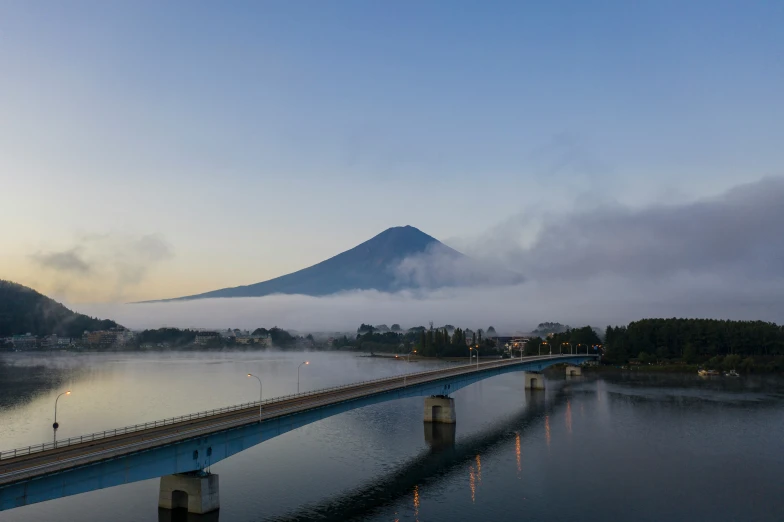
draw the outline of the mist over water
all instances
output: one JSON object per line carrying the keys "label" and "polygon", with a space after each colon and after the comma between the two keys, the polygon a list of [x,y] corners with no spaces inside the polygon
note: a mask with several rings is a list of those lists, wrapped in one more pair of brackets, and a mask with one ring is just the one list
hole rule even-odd
{"label": "mist over water", "polygon": [[380,324],[400,323],[404,328],[429,324],[448,324],[475,329],[493,325],[501,335],[532,331],[539,322],[551,321],[578,326],[588,324],[601,327],[611,324],[623,324],[646,317],[695,317],[782,322],[784,307],[784,280],[750,281],[743,288],[727,288],[720,276],[696,276],[685,274],[662,281],[645,281],[612,276],[600,276],[584,282],[555,281],[546,283],[530,282],[510,287],[447,288],[433,291],[388,294],[372,291],[348,292],[326,297],[279,295],[256,298],[206,299],[162,303],[81,305],[77,309],[88,314],[111,318],[129,328],[191,327],[251,329],[276,326],[306,332],[354,331],[361,323]]}
{"label": "mist over water", "polygon": [[[784,508],[780,493],[780,471],[784,461],[779,438],[784,429],[784,382],[779,378],[702,379],[692,375],[609,375],[566,379],[558,370],[548,374],[545,393],[523,392],[523,374],[509,374],[488,379],[454,393],[457,417],[454,445],[427,432],[422,421],[422,398],[405,399],[359,409],[319,421],[263,443],[210,467],[220,478],[220,520],[235,522],[326,520],[404,521],[541,520],[651,520],[778,521]],[[52,354],[44,358],[21,354],[0,354],[0,375],[24,372],[31,387],[19,391],[13,381],[0,380],[0,438],[2,449],[51,440],[51,407],[59,390],[69,387],[74,393],[59,403],[59,438],[258,399],[258,381],[244,377],[249,371],[262,377],[265,398],[295,392],[298,363],[309,360],[300,377],[303,391],[435,367],[445,363],[385,360],[348,353],[258,352],[226,353]],[[158,521],[158,481],[154,479],[48,502],[0,513],[2,522],[67,520],[133,522]]]}

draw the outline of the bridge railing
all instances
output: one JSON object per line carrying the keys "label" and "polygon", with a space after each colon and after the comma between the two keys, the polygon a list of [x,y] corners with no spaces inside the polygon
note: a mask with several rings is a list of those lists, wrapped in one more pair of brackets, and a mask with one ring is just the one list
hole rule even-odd
{"label": "bridge railing", "polygon": [[[189,421],[216,415],[247,409],[263,407],[269,405],[347,389],[351,388],[396,381],[405,378],[415,378],[421,376],[446,372],[461,368],[470,370],[469,365],[457,365],[449,367],[410,373],[357,382],[304,392],[275,397],[269,399],[198,412],[175,417],[98,432],[57,441],[8,450],[0,451],[0,460],[12,458],[94,441],[110,437],[127,434]],[[548,356],[531,356],[535,357],[548,358]],[[510,362],[516,359],[503,359]]]}

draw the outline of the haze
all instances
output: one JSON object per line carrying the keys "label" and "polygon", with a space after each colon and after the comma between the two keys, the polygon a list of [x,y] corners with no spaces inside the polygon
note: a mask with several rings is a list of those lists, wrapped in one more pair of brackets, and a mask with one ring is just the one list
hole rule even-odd
{"label": "haze", "polygon": [[[609,2],[495,3],[493,9],[470,2],[235,3],[230,6],[179,2],[8,2],[0,4],[0,237],[0,277],[31,286],[84,312],[109,316],[128,326],[280,326],[317,329],[350,328],[367,321],[416,325],[431,321],[515,330],[533,326],[540,320],[608,324],[654,315],[768,319],[781,322],[784,307],[784,244],[779,237],[784,217],[783,4],[774,2]],[[174,297],[258,282],[317,263],[397,225],[413,225],[475,259],[522,273],[527,282],[514,287],[457,289],[411,294],[350,293],[320,299],[291,296],[128,307],[123,302]],[[449,270],[433,260],[417,259],[435,270]]]}

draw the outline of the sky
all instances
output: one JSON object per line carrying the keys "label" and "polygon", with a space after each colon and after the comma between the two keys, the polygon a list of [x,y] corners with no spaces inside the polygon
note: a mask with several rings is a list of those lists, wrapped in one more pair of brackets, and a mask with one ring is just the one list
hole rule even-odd
{"label": "sky", "polygon": [[[720,262],[696,268],[690,239],[718,235],[730,209],[712,203],[746,197],[781,197],[777,181],[784,173],[784,2],[703,1],[595,2],[351,2],[52,2],[8,0],[0,6],[0,278],[14,280],[80,307],[171,297],[261,281],[317,263],[396,225],[412,225],[475,257],[497,258],[538,282],[625,276],[656,285],[687,274],[710,277],[716,267],[740,276],[766,263],[752,254],[737,261],[731,247],[719,247]],[[603,226],[617,234],[682,231],[693,218],[699,234],[664,243],[675,249],[671,259],[651,250],[644,236],[609,258]],[[587,265],[612,266],[599,275],[595,267],[569,265],[551,254],[579,244]],[[556,260],[546,267],[531,261],[542,251]],[[764,272],[781,278],[781,265]],[[762,228],[774,231],[776,223],[765,221]]]}

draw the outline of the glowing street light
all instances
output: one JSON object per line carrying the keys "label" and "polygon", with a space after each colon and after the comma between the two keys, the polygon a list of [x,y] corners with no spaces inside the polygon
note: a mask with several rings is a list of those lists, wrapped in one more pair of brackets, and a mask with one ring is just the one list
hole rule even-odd
{"label": "glowing street light", "polygon": [[72,391],[68,390],[67,391],[62,393],[58,395],[55,402],[54,419],[53,427],[54,439],[54,443],[56,447],[56,431],[59,427],[59,423],[57,421],[57,405],[60,397],[64,395],[70,395]]}
{"label": "glowing street light", "polygon": [[[479,348],[477,347],[470,347],[469,350],[469,354],[472,350],[476,351],[476,358],[477,360],[476,365],[478,369],[479,360],[479,356],[478,351],[479,353]],[[470,361],[469,362],[470,364]]]}
{"label": "glowing street light", "polygon": [[263,390],[262,383],[261,379],[257,376],[253,374],[248,373],[246,377],[252,377],[258,380],[260,386],[259,411],[259,415],[261,419],[262,405],[261,407],[262,397],[262,392]]}
{"label": "glowing street light", "polygon": [[541,345],[545,344],[548,345],[549,349],[549,353],[551,357],[552,355],[552,347],[548,341],[542,341],[544,342],[540,343],[540,356],[541,354]]}
{"label": "glowing street light", "polygon": [[570,354],[574,353],[573,352],[573,348],[572,343],[568,342],[562,342],[561,345],[563,348],[563,345],[569,345],[570,347]]}
{"label": "glowing street light", "polygon": [[309,365],[309,361],[305,361],[301,363],[300,363],[297,369],[297,392],[299,395],[300,385],[300,369],[302,365]]}

